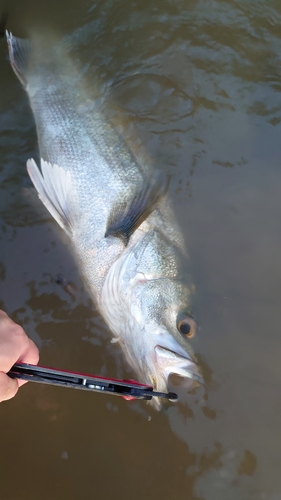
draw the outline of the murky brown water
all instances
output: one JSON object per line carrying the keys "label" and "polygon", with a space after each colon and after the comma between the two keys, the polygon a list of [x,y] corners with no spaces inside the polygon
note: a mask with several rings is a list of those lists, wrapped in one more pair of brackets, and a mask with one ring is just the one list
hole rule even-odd
{"label": "murky brown water", "polygon": [[[15,35],[24,36],[32,26],[52,27],[62,36],[70,36],[77,59],[82,62],[87,79],[93,78],[98,67],[102,91],[121,110],[116,112],[136,128],[140,142],[157,164],[172,174],[171,191],[191,256],[191,269],[197,290],[193,311],[201,328],[193,344],[205,369],[207,386],[190,395],[182,394],[182,403],[170,407],[166,412],[156,413],[141,402],[129,403],[116,398],[31,384],[26,385],[14,400],[0,405],[0,500],[129,499],[280,500],[281,496],[280,456],[281,374],[280,356],[281,352],[281,160],[281,6],[279,1],[139,0],[133,1],[15,0],[0,4],[10,14],[8,27]],[[0,305],[23,326],[40,347],[41,364],[123,378],[132,375],[84,289],[69,250],[68,242],[49,215],[24,190],[30,186],[25,167],[26,159],[38,154],[36,135],[26,96],[9,65],[5,40],[0,40]],[[55,283],[58,273],[75,284],[79,291],[74,299]]]}

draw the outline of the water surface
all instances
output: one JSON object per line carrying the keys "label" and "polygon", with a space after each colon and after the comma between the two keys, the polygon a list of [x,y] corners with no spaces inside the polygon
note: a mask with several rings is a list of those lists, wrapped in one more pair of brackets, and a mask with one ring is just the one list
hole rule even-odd
{"label": "water surface", "polygon": [[[281,173],[280,164],[281,102],[281,7],[278,1],[188,1],[73,1],[14,0],[0,6],[9,13],[8,29],[18,36],[27,36],[32,29],[53,30],[69,42],[88,82],[96,82],[97,73],[101,92],[136,149],[144,150],[155,164],[172,176],[170,190],[190,255],[189,266],[197,291],[192,309],[200,328],[193,344],[204,370],[206,386],[188,395],[180,385],[181,402],[158,414],[143,402],[129,403],[117,398],[31,384],[27,384],[12,401],[0,405],[0,497],[6,500],[137,499],[272,500],[281,500],[280,452],[281,376],[280,356],[281,248]],[[29,192],[30,184],[25,167],[26,159],[38,155],[36,134],[26,95],[9,66],[6,43],[2,38],[0,45],[0,306],[24,327],[40,348],[41,364],[125,379],[133,376],[117,346],[110,343],[111,336],[84,289],[66,238],[49,215]],[[74,284],[78,291],[75,299],[56,283],[58,273]]]}

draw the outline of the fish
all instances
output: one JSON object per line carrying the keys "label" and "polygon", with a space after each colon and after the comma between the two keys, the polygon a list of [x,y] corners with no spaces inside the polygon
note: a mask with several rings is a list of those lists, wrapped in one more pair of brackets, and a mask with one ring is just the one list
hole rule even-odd
{"label": "fish", "polygon": [[[92,96],[81,70],[62,41],[41,36],[21,39],[6,31],[10,63],[27,94],[35,121],[41,160],[39,168],[34,159],[27,160],[27,170],[41,200],[52,216],[70,238],[75,256],[84,281],[95,304],[123,351],[125,358],[142,382],[152,386],[159,392],[167,392],[170,374],[176,374],[188,380],[188,389],[202,382],[201,371],[189,341],[196,333],[196,324],[191,313],[191,302],[194,286],[184,271],[188,257],[182,233],[177,222],[169,194],[167,177],[134,153],[133,149]],[[162,408],[159,398],[153,398],[156,409]]]}

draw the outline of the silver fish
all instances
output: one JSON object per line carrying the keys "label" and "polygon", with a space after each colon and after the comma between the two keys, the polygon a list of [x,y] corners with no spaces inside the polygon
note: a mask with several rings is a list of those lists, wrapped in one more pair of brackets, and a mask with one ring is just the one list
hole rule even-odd
{"label": "silver fish", "polygon": [[[190,300],[192,287],[183,278],[180,262],[186,260],[186,253],[181,233],[175,220],[167,193],[167,184],[160,173],[152,172],[141,159],[137,159],[122,137],[91,99],[86,85],[62,43],[45,44],[42,39],[22,40],[7,32],[7,37],[11,66],[27,92],[36,123],[41,159],[41,171],[33,159],[27,161],[27,170],[42,202],[71,239],[85,282],[98,308],[123,350],[128,362],[138,374],[141,382],[153,385],[157,391],[166,392],[170,373],[177,374],[190,380],[190,387],[194,385],[194,381],[201,381],[200,371],[192,350],[186,338],[194,336],[196,325],[190,314]],[[160,408],[160,400],[156,401],[156,406]]]}

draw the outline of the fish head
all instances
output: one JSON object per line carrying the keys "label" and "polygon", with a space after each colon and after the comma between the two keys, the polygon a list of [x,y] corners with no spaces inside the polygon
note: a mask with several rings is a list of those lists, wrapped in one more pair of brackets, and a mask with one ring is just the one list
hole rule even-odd
{"label": "fish head", "polygon": [[[196,324],[188,309],[190,297],[190,290],[180,281],[172,279],[158,279],[144,282],[135,286],[131,296],[131,312],[135,329],[133,347],[133,357],[136,371],[140,374],[140,380],[152,385],[156,391],[167,392],[170,374],[175,374],[186,379],[185,386],[188,390],[202,382],[201,372],[189,340],[196,334]],[[154,404],[159,408],[160,402],[155,398]]]}
{"label": "fish head", "polygon": [[[168,392],[169,377],[172,373],[184,378],[187,391],[202,382],[201,372],[188,339],[194,336],[196,331],[196,323],[189,313],[187,307],[189,300],[190,290],[177,280],[171,279],[158,279],[150,280],[142,279],[134,280],[132,286],[120,287],[116,286],[121,283],[113,273],[110,290],[108,286],[103,298],[103,313],[106,320],[119,341],[122,349],[129,364],[136,372],[141,383],[152,385],[155,391]],[[161,408],[161,399],[153,397],[152,402],[157,410]]]}
{"label": "fish head", "polygon": [[[112,266],[105,280],[102,293],[101,310],[106,321],[118,339],[129,365],[134,369],[140,382],[153,386],[154,390],[161,392],[168,392],[169,375],[174,374],[185,378],[185,385],[189,390],[202,381],[199,367],[189,341],[196,333],[196,324],[190,313],[190,305],[193,288],[189,278],[179,268],[177,255],[171,245],[165,244],[158,233],[154,232],[147,235],[135,246],[122,255]],[[153,402],[157,408],[161,408],[161,402],[154,397]]]}

